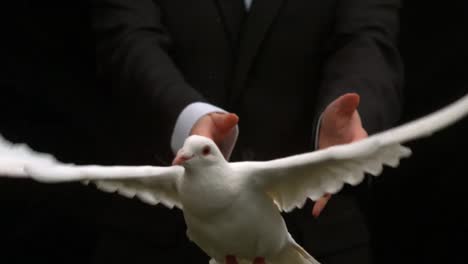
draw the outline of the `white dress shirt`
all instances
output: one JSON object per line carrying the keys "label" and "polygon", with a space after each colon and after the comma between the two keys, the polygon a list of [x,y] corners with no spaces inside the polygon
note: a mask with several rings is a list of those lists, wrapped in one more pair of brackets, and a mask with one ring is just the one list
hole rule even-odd
{"label": "white dress shirt", "polygon": [[247,10],[249,10],[251,6],[253,0],[244,0],[245,5]]}

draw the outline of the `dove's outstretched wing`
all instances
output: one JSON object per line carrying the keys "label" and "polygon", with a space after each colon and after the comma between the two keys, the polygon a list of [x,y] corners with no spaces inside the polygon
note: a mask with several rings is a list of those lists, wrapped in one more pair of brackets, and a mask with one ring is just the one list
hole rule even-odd
{"label": "dove's outstretched wing", "polygon": [[451,105],[423,118],[369,137],[363,140],[349,144],[331,147],[327,149],[264,162],[242,162],[233,164],[238,170],[242,170],[242,174],[247,175],[247,181],[259,187],[269,194],[281,210],[289,211],[302,206],[308,198],[316,200],[326,193],[338,193],[345,183],[357,186],[364,178],[365,172],[376,176],[381,173],[384,165],[394,167],[398,166],[400,159],[411,155],[411,151],[399,144],[429,135],[454,123],[468,114],[468,94]]}
{"label": "dove's outstretched wing", "polygon": [[166,167],[144,166],[102,166],[92,165],[80,166],[72,164],[65,164],[58,161],[51,155],[35,152],[27,146],[23,144],[12,144],[0,136],[0,175],[10,177],[31,178],[40,182],[49,183],[69,182],[76,181],[87,183],[92,182],[100,189],[107,192],[116,192],[124,196],[131,198],[136,197],[147,203],[154,205],[155,204],[161,203],[170,208],[176,206],[182,209],[178,193],[178,186],[184,171],[183,167],[178,166]]}

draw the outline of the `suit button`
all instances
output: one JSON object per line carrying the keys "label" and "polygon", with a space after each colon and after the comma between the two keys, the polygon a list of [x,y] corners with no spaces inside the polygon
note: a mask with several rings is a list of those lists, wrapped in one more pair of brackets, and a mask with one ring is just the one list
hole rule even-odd
{"label": "suit button", "polygon": [[255,156],[254,152],[250,149],[249,150],[248,148],[243,151],[242,152],[242,158],[245,162],[246,161],[254,160]]}

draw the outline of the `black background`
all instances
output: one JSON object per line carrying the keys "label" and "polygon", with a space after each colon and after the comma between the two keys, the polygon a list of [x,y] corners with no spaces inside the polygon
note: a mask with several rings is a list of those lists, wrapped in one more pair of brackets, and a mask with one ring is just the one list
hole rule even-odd
{"label": "black background", "polygon": [[[377,180],[375,185],[373,202],[375,221],[376,246],[380,263],[468,263],[464,251],[468,242],[468,219],[466,215],[468,202],[465,180],[467,173],[464,168],[468,160],[466,149],[468,145],[468,122],[467,119],[429,138],[416,141],[409,144],[414,153],[411,159],[402,162],[402,166],[397,171],[392,171]],[[406,67],[405,106],[403,121],[411,120],[433,111],[455,100],[468,92],[468,33],[466,29],[468,25],[468,1],[405,1],[402,15],[401,50]]]}
{"label": "black background", "polygon": [[[127,150],[126,145],[135,145],[136,138],[113,145],[112,140],[125,138],[118,120],[112,119],[109,113],[112,107],[106,99],[108,91],[95,79],[93,36],[89,30],[89,1],[47,1],[15,1],[2,6],[2,26],[0,50],[0,133],[12,141],[26,142],[38,150],[52,153],[65,162],[110,164],[122,162],[112,153]],[[465,120],[429,138],[410,143],[414,153],[413,158],[403,161],[398,170],[388,169],[383,177],[373,180],[371,220],[377,263],[468,263],[464,250],[468,242],[468,218],[464,215],[468,208],[465,183],[468,141],[468,121]],[[99,228],[95,214],[109,203],[110,196],[76,184],[69,184],[48,186],[24,180],[2,180],[0,187],[0,263],[24,263],[32,259],[46,263],[86,263],[92,256]],[[405,109],[402,122],[427,114],[453,101],[468,92],[468,2],[462,0],[430,1],[406,1],[402,13],[401,50],[406,68]]]}

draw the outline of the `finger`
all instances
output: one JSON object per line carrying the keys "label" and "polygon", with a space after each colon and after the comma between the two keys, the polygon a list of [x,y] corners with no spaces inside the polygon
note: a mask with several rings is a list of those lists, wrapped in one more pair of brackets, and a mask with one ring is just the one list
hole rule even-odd
{"label": "finger", "polygon": [[317,219],[326,206],[332,195],[330,194],[325,194],[323,197],[316,201],[316,202],[313,207],[312,214]]}
{"label": "finger", "polygon": [[352,142],[356,141],[361,140],[368,137],[368,133],[363,129],[365,128],[362,128],[362,125],[357,132],[355,134],[354,139],[353,137]]}
{"label": "finger", "polygon": [[205,115],[198,120],[193,127],[190,133],[190,135],[198,135],[207,137],[213,139],[214,134],[213,129],[214,131],[214,126],[212,118],[208,115]]}
{"label": "finger", "polygon": [[209,121],[205,120],[200,120],[200,121],[196,123],[190,134],[194,134],[211,138],[213,139],[213,134],[212,129],[213,131],[212,124],[211,126],[212,122],[210,119]]}
{"label": "finger", "polygon": [[360,99],[359,95],[355,93],[349,93],[340,97],[335,101],[336,103],[335,108],[336,106],[336,112],[340,115],[344,116],[351,117],[357,109],[359,105]]}
{"label": "finger", "polygon": [[356,119],[357,112],[357,108],[359,104],[359,95],[350,93],[339,97],[330,104],[325,110],[323,114],[322,124],[322,128],[328,133],[334,133],[339,132],[336,130],[340,130],[349,126],[352,120]]}
{"label": "finger", "polygon": [[210,115],[212,119],[215,126],[219,133],[226,133],[236,126],[239,120],[238,116],[232,113],[224,114],[226,113],[214,113]]}
{"label": "finger", "polygon": [[239,119],[237,115],[230,113],[210,113],[200,118],[195,124],[191,130],[190,135],[199,135],[207,137],[212,139],[215,143],[219,145],[238,123]]}
{"label": "finger", "polygon": [[213,136],[213,140],[218,144],[232,131],[237,124],[239,119],[237,115],[233,114],[218,113],[214,113],[210,115],[212,122],[213,126],[211,128],[211,132]]}

